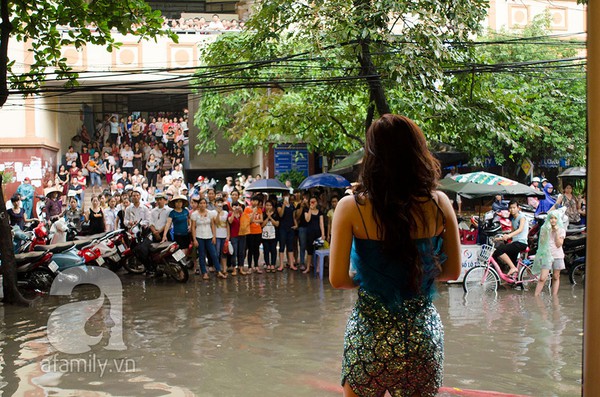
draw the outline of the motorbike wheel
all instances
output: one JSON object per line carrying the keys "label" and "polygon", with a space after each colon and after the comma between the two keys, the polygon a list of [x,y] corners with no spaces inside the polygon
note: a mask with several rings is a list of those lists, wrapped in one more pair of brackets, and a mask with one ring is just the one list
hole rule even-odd
{"label": "motorbike wheel", "polygon": [[585,284],[585,263],[581,263],[577,265],[573,267],[572,267],[569,273],[569,279],[572,285],[573,284],[578,284],[584,286]]}
{"label": "motorbike wheel", "polygon": [[111,260],[107,260],[106,263],[106,265],[111,271],[116,272],[122,268],[122,266],[121,262],[116,262]]}
{"label": "motorbike wheel", "polygon": [[140,274],[144,273],[146,269],[145,268],[144,264],[134,255],[133,255],[123,262],[123,266],[129,273],[136,274]]}
{"label": "motorbike wheel", "polygon": [[28,288],[45,292],[49,292],[52,284],[55,278],[55,274],[48,270],[44,269],[38,269],[31,272],[27,285]]}
{"label": "motorbike wheel", "polygon": [[176,281],[182,283],[186,283],[189,278],[189,274],[187,266],[183,265],[179,262],[174,260],[169,260],[166,266],[166,271],[169,275],[172,278]]}

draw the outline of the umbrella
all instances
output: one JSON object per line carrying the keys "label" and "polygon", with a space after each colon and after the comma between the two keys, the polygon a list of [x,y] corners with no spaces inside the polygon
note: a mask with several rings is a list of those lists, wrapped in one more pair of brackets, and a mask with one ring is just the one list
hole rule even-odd
{"label": "umbrella", "polygon": [[[468,161],[468,155],[464,152],[458,150],[452,146],[438,141],[433,141],[429,143],[429,148],[433,155],[440,161],[442,168],[450,165]],[[354,167],[361,164],[364,154],[364,147],[354,152],[335,164],[329,171],[336,174],[344,174],[351,173]]]}
{"label": "umbrella", "polygon": [[288,192],[291,190],[283,184],[283,183],[276,179],[260,179],[251,183],[244,191],[259,192]]}
{"label": "umbrella", "polygon": [[307,177],[298,187],[299,190],[305,190],[316,187],[323,187],[345,189],[351,185],[347,179],[340,175],[325,173],[320,173],[322,174],[317,174]]}
{"label": "umbrella", "polygon": [[[455,180],[451,178],[445,178],[439,181],[439,189],[446,192],[458,194],[466,198],[472,199],[477,198],[492,197],[496,195],[521,196],[538,196],[543,197],[544,193],[512,180],[493,174],[482,172],[470,173],[472,174],[457,175]],[[459,177],[461,181],[458,181]]]}
{"label": "umbrella", "polygon": [[586,176],[586,168],[584,167],[572,167],[565,170],[557,176],[560,178],[564,177],[581,178],[585,178]]}
{"label": "umbrella", "polygon": [[510,179],[494,174],[486,172],[478,171],[480,172],[475,172],[464,174],[455,175],[452,179],[453,179],[457,182],[469,182],[484,185],[491,185],[512,186],[519,185],[519,183]]}

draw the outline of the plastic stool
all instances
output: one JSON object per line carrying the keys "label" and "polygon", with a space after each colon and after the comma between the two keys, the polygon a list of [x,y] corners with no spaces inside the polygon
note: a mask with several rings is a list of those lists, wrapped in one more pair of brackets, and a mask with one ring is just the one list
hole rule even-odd
{"label": "plastic stool", "polygon": [[321,279],[323,279],[324,267],[325,258],[329,258],[330,250],[328,249],[322,249],[318,250],[315,250],[314,255],[314,269],[315,275],[318,267],[319,273],[320,280]]}

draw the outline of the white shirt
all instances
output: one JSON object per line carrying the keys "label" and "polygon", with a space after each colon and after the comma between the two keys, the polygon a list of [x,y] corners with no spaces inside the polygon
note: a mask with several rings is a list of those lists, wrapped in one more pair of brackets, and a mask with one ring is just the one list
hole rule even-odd
{"label": "white shirt", "polygon": [[171,175],[173,179],[178,178],[183,178],[183,171],[177,170],[173,170],[175,171],[172,171]]}
{"label": "white shirt", "polygon": [[213,216],[212,211],[208,211],[202,216],[198,211],[194,211],[191,216],[191,220],[196,223],[196,238],[205,239],[212,239],[213,236],[212,231],[211,224]]}
{"label": "white shirt", "polygon": [[165,186],[171,185],[171,184],[173,180],[173,176],[171,175],[166,175],[162,177],[162,184]]}
{"label": "white shirt", "polygon": [[233,185],[225,185],[224,187],[223,185],[222,191],[229,194],[235,189],[235,186]]}
{"label": "white shirt", "polygon": [[[209,211],[214,213],[215,214],[211,217],[217,218],[216,221],[216,237],[219,238],[227,238],[227,224],[228,212],[224,210],[222,212],[221,210],[220,221],[218,218],[218,212],[216,211]],[[219,227],[220,224],[224,226]]]}
{"label": "white shirt", "polygon": [[150,221],[150,212],[148,208],[140,202],[139,208],[132,204],[125,210],[125,214],[124,221],[126,225],[140,221]]}
{"label": "white shirt", "polygon": [[104,219],[106,227],[106,231],[109,232],[114,231],[118,212],[119,211],[117,207],[113,209],[109,208],[104,209],[103,214],[104,212]]}
{"label": "white shirt", "polygon": [[130,167],[129,168],[133,167],[133,151],[131,150],[122,150],[121,152],[121,156],[123,160],[123,167],[126,168]]}
{"label": "white shirt", "polygon": [[163,231],[172,208],[166,206],[162,208],[157,207],[151,210],[150,217],[150,225],[154,226],[156,230],[161,232]]}

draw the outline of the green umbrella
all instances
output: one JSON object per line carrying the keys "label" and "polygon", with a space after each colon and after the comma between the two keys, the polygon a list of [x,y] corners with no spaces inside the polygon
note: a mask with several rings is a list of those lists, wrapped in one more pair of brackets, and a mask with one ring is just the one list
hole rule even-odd
{"label": "green umbrella", "polygon": [[537,196],[544,197],[544,193],[534,189],[525,185],[497,175],[481,172],[468,174],[456,175],[457,180],[460,176],[461,181],[455,180],[451,178],[445,178],[439,181],[439,190],[449,193],[454,193],[470,199],[479,198],[492,197],[496,195],[517,196]]}

